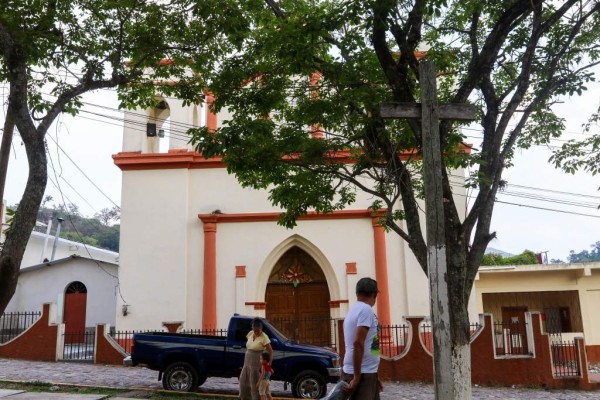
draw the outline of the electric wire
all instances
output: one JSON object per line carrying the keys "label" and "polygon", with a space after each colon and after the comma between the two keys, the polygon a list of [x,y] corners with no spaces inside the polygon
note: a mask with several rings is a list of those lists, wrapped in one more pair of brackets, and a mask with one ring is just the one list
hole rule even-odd
{"label": "electric wire", "polygon": [[[525,198],[540,201],[544,201],[559,204],[571,205],[581,207],[594,208],[597,206],[591,203],[571,202],[559,199],[548,198],[531,194],[506,191],[498,193],[498,194]],[[598,197],[589,195],[566,192],[555,191],[547,189],[537,188],[519,185],[514,185],[512,186],[536,190],[560,193],[596,199]],[[85,102],[84,104],[108,110],[122,112],[127,114],[142,117],[146,116],[143,114],[127,111],[119,110],[111,107],[103,106]],[[185,140],[189,143],[189,137],[185,134],[172,130],[173,139],[180,140]],[[121,121],[123,120],[119,117],[109,116],[105,114],[96,113],[85,110],[82,111],[104,118]],[[140,121],[126,121],[134,125],[145,126],[144,122]],[[183,123],[173,123],[174,125],[187,128],[188,127],[193,127],[192,125]],[[116,124],[104,121],[87,118],[95,121],[102,122],[117,126],[123,126],[120,124]],[[137,129],[134,127],[130,127],[130,129],[144,132],[145,130],[141,129]],[[184,139],[180,139],[177,135],[179,135],[186,138]],[[168,119],[162,119],[158,118],[156,119],[165,121]],[[523,204],[518,204],[521,206],[528,206]],[[84,174],[92,183],[91,179]],[[109,199],[112,203],[116,205],[113,201]],[[80,168],[74,163],[78,169]],[[64,150],[60,148],[65,154]],[[476,130],[471,128],[467,129]],[[53,141],[55,140],[51,137]],[[560,212],[564,211],[558,210]]]}
{"label": "electric wire", "polygon": [[[51,154],[47,152],[51,167],[56,180],[55,182],[49,177],[60,193],[64,209],[74,231],[79,238],[81,243],[86,251],[90,259],[105,273],[113,278],[117,281],[116,289],[122,301],[127,304],[123,296],[120,288],[120,284],[118,275],[114,275],[105,269],[96,258],[93,257],[88,247],[84,242],[82,236],[76,227],[73,221],[72,215],[67,206],[66,201],[65,202],[66,197],[63,192],[58,181],[58,178],[54,164]],[[74,207],[75,204],[69,201]]]}
{"label": "electric wire", "polygon": [[78,165],[67,153],[58,143],[51,135],[47,135],[56,145],[59,150],[70,160],[77,169],[78,171],[82,173],[85,178],[108,200],[115,206],[120,209],[120,208],[103,190],[98,187],[95,183]]}
{"label": "electric wire", "polygon": [[[535,200],[548,202],[557,204],[570,205],[581,207],[590,208],[594,208],[598,207],[595,204],[589,203],[574,202],[563,200],[545,197],[531,194],[531,195],[525,193],[513,192],[506,190],[497,194],[500,195],[505,195],[509,196],[525,198]],[[587,195],[581,195],[589,198],[596,198],[600,199],[600,197],[598,197]],[[530,187],[519,185],[525,188],[536,190],[539,188]],[[549,189],[540,189],[538,190],[549,191]],[[571,193],[573,195],[577,195],[572,193]]]}
{"label": "electric wire", "polygon": [[[570,205],[580,207],[591,208],[595,208],[598,206],[591,203],[587,203],[575,202],[558,199],[551,198],[530,194],[518,192],[513,192],[505,190],[505,191],[498,193],[498,195],[504,195],[523,198],[540,201],[548,202],[557,204]],[[520,185],[514,185],[519,187],[526,188],[536,190],[540,190],[550,192],[560,192],[547,189],[537,188]],[[585,195],[581,194],[581,196],[589,198],[600,198],[595,196]],[[564,193],[568,193],[571,195],[579,195],[569,192],[561,192]],[[518,204],[521,206],[528,206],[525,204]],[[509,204],[517,204],[515,203],[503,202]],[[556,210],[559,212],[566,212],[561,210]],[[538,207],[531,206],[534,208],[540,208]],[[577,215],[581,215],[580,213],[576,213]],[[64,150],[60,149],[64,152]],[[477,190],[476,188],[473,189]]]}

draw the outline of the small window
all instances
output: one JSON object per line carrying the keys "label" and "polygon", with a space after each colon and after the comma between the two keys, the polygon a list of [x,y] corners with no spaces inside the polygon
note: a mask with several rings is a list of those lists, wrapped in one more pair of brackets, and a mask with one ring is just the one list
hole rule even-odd
{"label": "small window", "polygon": [[233,340],[236,341],[242,342],[246,342],[247,338],[246,337],[251,330],[252,329],[251,324],[252,320],[242,319],[238,319],[236,322],[236,328],[235,326],[234,336]]}
{"label": "small window", "polygon": [[571,332],[570,314],[569,307],[558,307],[554,308],[544,308],[544,315],[546,330],[547,333],[554,333]]}
{"label": "small window", "polygon": [[70,283],[66,290],[67,295],[68,294],[81,293],[87,293],[87,288],[82,282],[78,281],[77,281]]}

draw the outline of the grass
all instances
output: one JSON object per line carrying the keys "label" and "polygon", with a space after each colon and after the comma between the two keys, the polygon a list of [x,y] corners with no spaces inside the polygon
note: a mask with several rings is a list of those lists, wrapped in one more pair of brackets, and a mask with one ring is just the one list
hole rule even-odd
{"label": "grass", "polygon": [[50,383],[38,381],[24,382],[0,381],[0,389],[21,390],[29,392],[45,393],[50,392],[58,393],[87,394],[93,394],[104,395],[108,398],[115,397],[130,397],[134,399],[167,400],[223,400],[229,398],[236,398],[233,396],[211,395],[195,393],[187,393],[171,392],[156,390],[149,390],[117,389],[102,387],[97,387],[70,385],[55,385]]}

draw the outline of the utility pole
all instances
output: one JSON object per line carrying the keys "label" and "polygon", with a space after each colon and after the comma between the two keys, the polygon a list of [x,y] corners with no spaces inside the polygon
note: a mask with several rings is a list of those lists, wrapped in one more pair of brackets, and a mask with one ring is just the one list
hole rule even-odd
{"label": "utility pole", "polygon": [[53,248],[50,261],[54,261],[57,247],[60,235],[62,222],[64,221],[64,219],[59,217],[58,219],[57,217],[58,223],[53,244]]}
{"label": "utility pole", "polygon": [[[444,167],[440,142],[439,119],[475,120],[475,107],[468,104],[437,104],[436,72],[434,62],[420,62],[419,69],[421,92],[420,104],[382,103],[380,112],[383,118],[405,118],[421,120],[422,148],[425,190],[427,243],[428,256],[427,257],[430,292],[430,307],[433,331],[434,353],[434,373],[436,400],[464,400],[471,398],[470,381],[467,388],[457,388],[455,384],[461,382],[460,370],[453,359],[451,331],[450,308],[447,271],[443,201],[442,172]],[[470,358],[470,351],[466,356]]]}

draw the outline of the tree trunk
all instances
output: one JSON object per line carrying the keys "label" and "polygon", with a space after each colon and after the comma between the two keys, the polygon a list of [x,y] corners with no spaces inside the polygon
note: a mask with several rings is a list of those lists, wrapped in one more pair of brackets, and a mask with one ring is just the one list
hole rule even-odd
{"label": "tree trunk", "polygon": [[36,221],[37,213],[43,197],[47,181],[47,169],[45,147],[42,135],[35,131],[32,124],[20,124],[16,121],[23,138],[29,163],[29,174],[24,193],[11,225],[11,230],[4,243],[0,257],[0,315],[4,312],[16,289],[20,266],[25,250]]}
{"label": "tree trunk", "polygon": [[471,363],[470,340],[470,322],[468,312],[468,303],[471,287],[467,287],[467,282],[464,278],[466,271],[466,258],[464,249],[458,249],[452,244],[447,247],[448,277],[448,286],[450,301],[450,348],[452,356],[452,369],[453,385],[455,392],[452,398],[459,399],[471,399]]}

